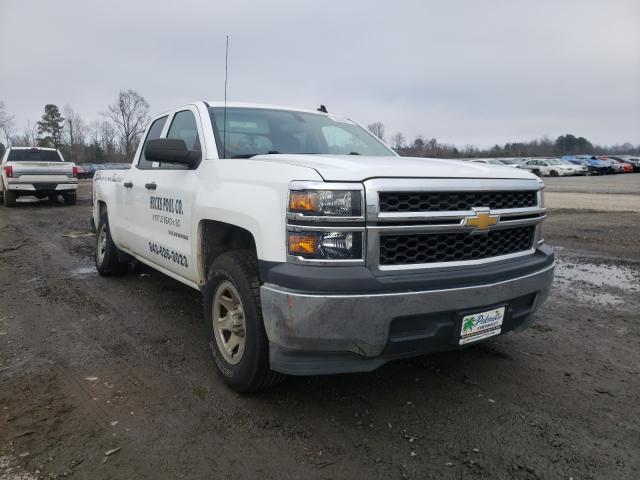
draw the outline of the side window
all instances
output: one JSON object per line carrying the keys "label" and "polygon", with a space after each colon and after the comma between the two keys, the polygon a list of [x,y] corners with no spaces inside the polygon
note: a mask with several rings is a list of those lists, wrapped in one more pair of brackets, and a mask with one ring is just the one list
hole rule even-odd
{"label": "side window", "polygon": [[161,133],[165,123],[167,119],[167,116],[165,116],[155,120],[151,126],[148,133],[143,146],[138,163],[138,168],[143,169],[150,169],[153,162],[146,160],[144,153],[144,149],[148,140],[160,138]]}
{"label": "side window", "polygon": [[[172,122],[165,138],[180,139],[184,140],[186,147],[190,150],[201,151],[201,146],[197,127],[197,123],[193,112],[186,110],[175,113]],[[172,164],[160,164],[160,168],[167,169],[183,169],[188,168],[186,165]]]}

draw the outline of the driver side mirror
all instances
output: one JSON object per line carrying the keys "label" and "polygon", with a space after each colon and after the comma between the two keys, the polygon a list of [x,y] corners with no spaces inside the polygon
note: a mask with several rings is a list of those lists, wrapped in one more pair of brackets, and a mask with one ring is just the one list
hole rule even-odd
{"label": "driver side mirror", "polygon": [[148,140],[144,149],[145,158],[149,161],[155,161],[165,163],[170,163],[183,164],[192,167],[198,164],[201,158],[201,152],[196,150],[189,150],[183,139],[162,138],[156,139]]}

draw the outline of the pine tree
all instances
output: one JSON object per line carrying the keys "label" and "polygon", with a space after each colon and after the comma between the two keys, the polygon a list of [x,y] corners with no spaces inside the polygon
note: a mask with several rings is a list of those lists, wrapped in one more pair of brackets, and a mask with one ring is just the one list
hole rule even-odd
{"label": "pine tree", "polygon": [[57,106],[52,104],[47,104],[41,121],[37,122],[38,129],[38,133],[43,136],[39,141],[39,146],[47,147],[60,148],[62,145],[62,136],[64,120]]}

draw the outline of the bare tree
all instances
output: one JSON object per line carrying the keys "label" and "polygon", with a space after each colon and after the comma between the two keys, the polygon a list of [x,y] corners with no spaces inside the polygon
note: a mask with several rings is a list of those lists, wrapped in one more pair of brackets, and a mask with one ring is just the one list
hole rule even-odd
{"label": "bare tree", "polygon": [[116,160],[117,150],[117,143],[116,141],[117,133],[115,129],[111,123],[107,121],[103,121],[100,126],[100,137],[101,145],[104,151],[107,158],[112,160]]}
{"label": "bare tree", "polygon": [[16,147],[37,146],[39,141],[38,128],[37,124],[33,124],[29,120],[23,130],[22,134],[18,134],[11,137],[10,142],[11,145]]}
{"label": "bare tree", "polygon": [[65,123],[64,130],[64,139],[71,161],[78,162],[80,154],[83,149],[85,142],[86,131],[87,129],[80,115],[76,112],[67,104],[64,108]]}
{"label": "bare tree", "polygon": [[392,138],[392,145],[395,150],[403,148],[404,145],[406,140],[404,136],[401,132],[397,132]]}
{"label": "bare tree", "polygon": [[3,101],[0,101],[0,131],[4,136],[7,146],[11,146],[11,139],[13,134],[14,122],[14,117],[8,114],[5,109],[5,105]]}
{"label": "bare tree", "polygon": [[381,140],[384,141],[385,128],[383,123],[378,121],[368,125],[367,128],[369,131]]}
{"label": "bare tree", "polygon": [[109,106],[106,115],[116,126],[120,134],[120,141],[124,155],[126,160],[130,160],[137,142],[138,138],[143,131],[148,121],[149,104],[143,97],[133,90],[121,90],[118,99],[113,105]]}

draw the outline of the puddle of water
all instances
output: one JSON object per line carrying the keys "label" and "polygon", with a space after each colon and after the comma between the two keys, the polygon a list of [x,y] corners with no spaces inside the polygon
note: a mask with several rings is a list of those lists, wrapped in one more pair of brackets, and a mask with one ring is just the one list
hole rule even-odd
{"label": "puddle of water", "polygon": [[82,267],[71,270],[68,272],[73,276],[78,276],[98,274],[95,266],[91,266],[89,267]]}
{"label": "puddle of water", "polygon": [[612,264],[599,264],[577,262],[559,258],[556,265],[554,286],[564,295],[573,297],[581,302],[607,306],[624,304],[625,300],[621,294],[640,291],[640,270]]}
{"label": "puddle of water", "polygon": [[94,236],[95,234],[91,232],[83,231],[74,231],[63,235],[63,237],[74,238],[85,238]]}
{"label": "puddle of water", "polygon": [[555,277],[564,281],[583,282],[598,287],[609,287],[631,292],[640,290],[640,271],[631,268],[608,264],[609,265],[599,265],[588,263],[576,263],[564,260],[559,260],[556,265]]}

